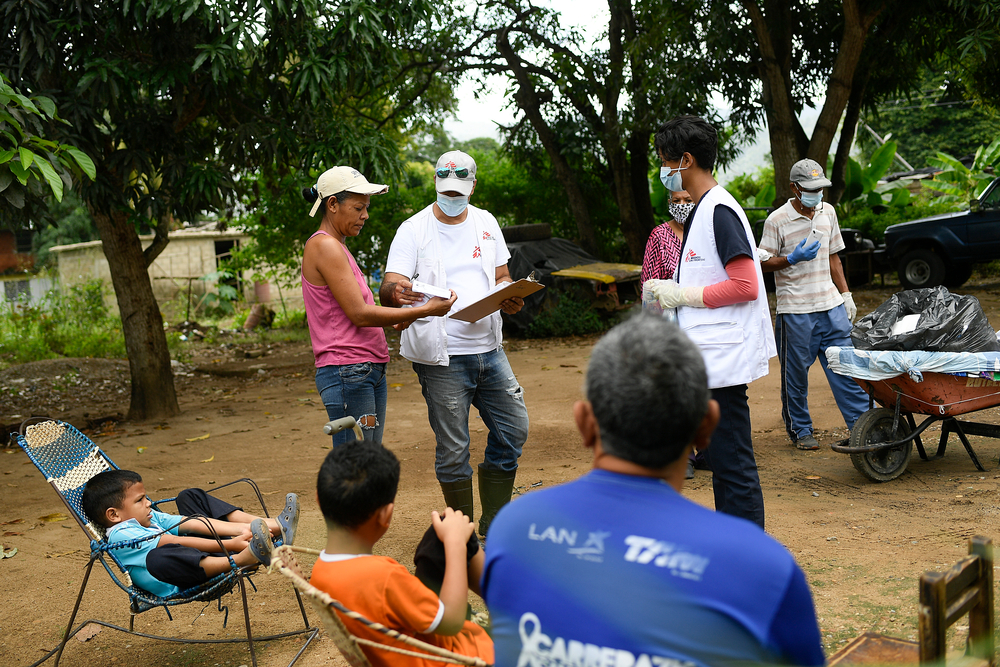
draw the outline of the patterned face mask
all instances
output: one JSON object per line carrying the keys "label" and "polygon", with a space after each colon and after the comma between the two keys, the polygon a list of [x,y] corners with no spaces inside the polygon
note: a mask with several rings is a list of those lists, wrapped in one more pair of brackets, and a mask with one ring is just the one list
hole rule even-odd
{"label": "patterned face mask", "polygon": [[673,219],[682,225],[686,223],[688,217],[693,210],[695,206],[694,202],[688,203],[671,203],[668,204],[669,211]]}

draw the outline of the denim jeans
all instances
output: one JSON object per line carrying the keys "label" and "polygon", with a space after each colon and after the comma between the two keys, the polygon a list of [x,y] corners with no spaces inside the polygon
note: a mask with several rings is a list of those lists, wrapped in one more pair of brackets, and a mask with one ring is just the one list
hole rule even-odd
{"label": "denim jeans", "polygon": [[483,465],[490,469],[507,472],[514,471],[528,434],[529,421],[522,388],[516,380],[504,351],[500,348],[488,353],[449,356],[449,367],[414,363],[413,367],[418,376],[428,410],[428,418],[436,439],[436,475],[439,482],[446,483],[471,478],[469,422],[470,406],[475,406],[489,432]]}
{"label": "denim jeans", "polygon": [[793,440],[813,433],[813,426],[808,407],[808,369],[818,357],[838,406],[848,428],[853,428],[856,421],[869,407],[869,397],[853,379],[834,373],[828,366],[825,350],[831,346],[854,347],[850,335],[852,328],[844,307],[841,305],[827,311],[803,314],[778,314],[775,319],[775,333],[781,370],[782,415],[789,437]]}
{"label": "denim jeans", "polygon": [[[386,412],[387,396],[386,363],[365,362],[356,364],[324,366],[316,370],[316,387],[326,408],[330,421],[347,416],[354,416],[361,427],[366,441],[381,442]],[[354,441],[356,437],[352,429],[346,429],[332,436],[334,446]],[[374,426],[367,426],[362,423],[363,417],[375,416]]]}

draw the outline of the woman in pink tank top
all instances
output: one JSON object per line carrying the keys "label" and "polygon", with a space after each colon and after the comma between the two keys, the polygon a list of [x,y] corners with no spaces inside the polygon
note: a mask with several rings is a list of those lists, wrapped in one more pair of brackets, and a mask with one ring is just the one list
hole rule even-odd
{"label": "woman in pink tank top", "polygon": [[[449,311],[456,298],[454,292],[450,299],[432,298],[422,305],[402,309],[377,306],[366,280],[345,244],[346,238],[360,234],[367,218],[371,195],[387,192],[388,186],[370,183],[356,170],[341,165],[324,172],[313,187],[303,190],[304,199],[313,203],[311,217],[322,207],[322,220],[319,228],[305,244],[301,280],[309,330],[317,367],[316,384],[331,420],[350,415],[356,418],[367,440],[381,442],[387,399],[385,371],[389,356],[383,326],[408,323],[425,316],[442,316]],[[348,429],[333,436],[334,446],[354,439],[353,433]]]}

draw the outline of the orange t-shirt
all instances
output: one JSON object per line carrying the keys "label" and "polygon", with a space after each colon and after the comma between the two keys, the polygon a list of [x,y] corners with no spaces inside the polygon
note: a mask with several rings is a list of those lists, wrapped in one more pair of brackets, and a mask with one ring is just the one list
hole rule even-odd
{"label": "orange t-shirt", "polygon": [[[347,607],[369,619],[430,644],[464,655],[480,657],[491,665],[494,661],[493,642],[484,629],[471,621],[466,621],[461,631],[452,637],[433,633],[440,621],[444,608],[438,597],[403,566],[389,557],[369,555],[330,555],[323,552],[313,567],[311,578],[312,585],[327,593]],[[360,647],[374,667],[440,667],[441,663],[423,660],[362,645]],[[348,629],[356,636],[403,648],[407,647],[355,620],[340,616]]]}

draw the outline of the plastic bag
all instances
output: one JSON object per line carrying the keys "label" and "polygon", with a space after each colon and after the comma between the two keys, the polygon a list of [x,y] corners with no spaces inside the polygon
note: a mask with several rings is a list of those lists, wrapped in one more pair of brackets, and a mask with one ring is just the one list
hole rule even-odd
{"label": "plastic bag", "polygon": [[[913,350],[955,352],[981,352],[1000,351],[997,336],[975,297],[951,294],[944,286],[903,291],[892,296],[874,311],[859,320],[852,330],[851,337],[855,348],[863,350]],[[919,316],[915,322],[911,316],[904,326],[898,326],[901,320],[913,315]]]}

